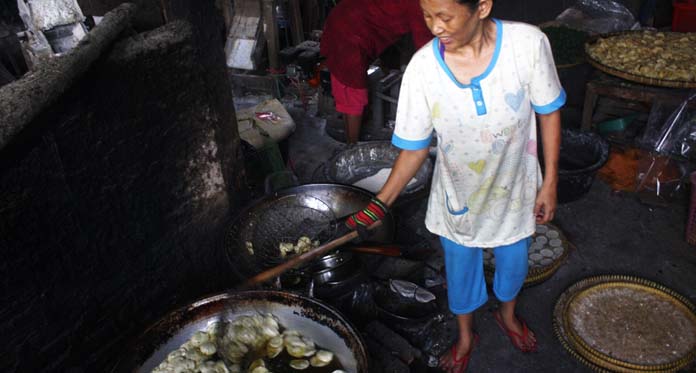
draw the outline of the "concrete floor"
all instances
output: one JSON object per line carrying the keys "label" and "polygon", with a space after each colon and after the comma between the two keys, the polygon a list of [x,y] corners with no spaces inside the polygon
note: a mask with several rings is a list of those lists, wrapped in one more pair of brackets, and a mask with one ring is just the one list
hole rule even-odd
{"label": "concrete floor", "polygon": [[[507,338],[496,325],[489,310],[496,306],[495,297],[489,293],[489,302],[476,312],[475,326],[481,338],[472,356],[469,372],[586,372],[591,371],[566,352],[555,336],[552,327],[552,314],[557,298],[569,286],[586,277],[603,274],[620,274],[638,276],[660,283],[682,294],[696,304],[696,249],[685,242],[684,237],[688,200],[685,196],[665,207],[652,207],[640,203],[634,194],[615,194],[605,183],[595,180],[590,192],[580,200],[559,206],[554,222],[576,248],[557,272],[547,282],[522,290],[518,311],[535,332],[539,343],[539,353],[525,355],[514,349]],[[297,129],[289,139],[289,158],[301,183],[324,182],[321,167],[334,153],[345,148],[345,144],[336,141],[325,134],[326,117],[308,117],[300,108],[288,107],[296,120]],[[414,216],[424,211],[413,211]]]}

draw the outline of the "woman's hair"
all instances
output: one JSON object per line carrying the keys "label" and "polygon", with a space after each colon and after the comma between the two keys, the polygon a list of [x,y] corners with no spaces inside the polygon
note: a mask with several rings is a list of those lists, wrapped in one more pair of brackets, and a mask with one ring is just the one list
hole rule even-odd
{"label": "woman's hair", "polygon": [[477,9],[479,2],[479,0],[456,0],[457,3],[467,6],[473,11]]}

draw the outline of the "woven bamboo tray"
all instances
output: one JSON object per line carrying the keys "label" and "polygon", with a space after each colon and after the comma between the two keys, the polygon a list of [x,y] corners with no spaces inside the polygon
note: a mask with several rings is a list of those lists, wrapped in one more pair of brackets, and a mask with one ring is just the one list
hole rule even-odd
{"label": "woven bamboo tray", "polygon": [[[553,315],[553,325],[556,336],[571,355],[594,370],[602,372],[673,372],[681,369],[692,363],[696,357],[696,318],[696,307],[681,295],[657,283],[631,276],[609,275],[587,278],[571,286],[558,298]],[[577,325],[589,326],[580,330]],[[655,319],[659,320],[658,325],[652,324]],[[672,340],[665,340],[664,336],[670,336]],[[629,338],[627,343],[620,338]],[[672,350],[666,353],[665,346]]]}
{"label": "woven bamboo tray", "polygon": [[641,33],[644,31],[623,31],[625,32],[620,32],[591,36],[585,46],[585,58],[591,65],[599,70],[611,75],[630,81],[647,85],[674,88],[696,88],[696,81],[667,80],[654,78],[638,75],[620,70],[604,64],[591,56],[588,51],[589,47],[595,43],[601,38],[606,38],[623,35],[631,33]]}
{"label": "woven bamboo tray", "polygon": [[[529,251],[529,270],[523,286],[527,287],[541,283],[550,278],[560,267],[568,256],[573,247],[559,228],[551,224],[537,226],[537,231],[533,236],[532,244]],[[491,285],[495,269],[495,265],[491,249],[484,249],[484,271],[487,282]],[[553,247],[549,243],[554,240],[561,241],[559,246],[555,241]],[[542,250],[546,255],[548,249],[553,253],[546,256],[541,254]],[[553,232],[557,232],[549,238],[544,235]],[[535,249],[536,244],[540,249]],[[559,254],[558,248],[562,249]]]}

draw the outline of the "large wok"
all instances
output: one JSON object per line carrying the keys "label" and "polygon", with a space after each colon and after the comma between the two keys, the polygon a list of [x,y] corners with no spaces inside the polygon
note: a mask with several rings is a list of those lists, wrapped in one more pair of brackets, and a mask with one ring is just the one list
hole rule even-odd
{"label": "large wok", "polygon": [[[327,211],[325,218],[342,218],[365,207],[374,195],[368,191],[350,185],[332,184],[307,184],[281,190],[255,201],[240,211],[231,222],[226,234],[225,245],[224,249],[231,267],[243,277],[249,277],[279,264],[283,260],[279,258],[270,258],[257,250],[252,256],[245,246],[247,241],[253,242],[255,248],[259,247],[258,237],[254,237],[248,232],[253,228],[269,223],[264,219],[268,211],[277,211],[292,203],[310,207],[318,211]],[[376,229],[370,239],[376,243],[388,243],[392,241],[394,236],[394,218],[389,214],[383,220],[382,226]],[[294,216],[298,223],[303,220],[303,216]],[[267,239],[274,234],[265,234],[261,239]],[[273,240],[279,240],[283,237],[272,237]],[[268,232],[275,232],[271,228]]]}
{"label": "large wok", "polygon": [[252,315],[256,313],[271,313],[278,317],[282,327],[296,330],[315,341],[319,346],[333,351],[346,371],[356,373],[368,372],[368,359],[364,345],[358,333],[342,315],[329,306],[316,300],[291,293],[278,291],[246,291],[248,292],[225,293],[206,298],[172,312],[147,330],[131,347],[113,370],[113,372],[149,372],[166,358],[167,354],[185,343],[196,331],[204,330],[209,324],[220,321],[230,321],[241,315]]}

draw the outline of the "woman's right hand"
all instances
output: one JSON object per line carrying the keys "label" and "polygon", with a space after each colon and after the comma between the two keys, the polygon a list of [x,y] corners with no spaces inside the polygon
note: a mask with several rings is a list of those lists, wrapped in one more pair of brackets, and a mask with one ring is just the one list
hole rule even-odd
{"label": "woman's right hand", "polygon": [[426,148],[418,150],[402,150],[397,158],[386,182],[377,196],[373,198],[369,204],[362,210],[348,217],[345,223],[347,227],[353,230],[357,230],[361,235],[361,239],[365,239],[367,235],[367,228],[377,221],[382,219],[387,214],[389,206],[391,206],[408,183],[413,177],[428,156],[430,148]]}
{"label": "woman's right hand", "polygon": [[385,217],[388,212],[388,207],[376,197],[371,199],[370,203],[362,210],[352,215],[347,218],[345,224],[352,230],[360,229],[364,228],[365,229]]}

